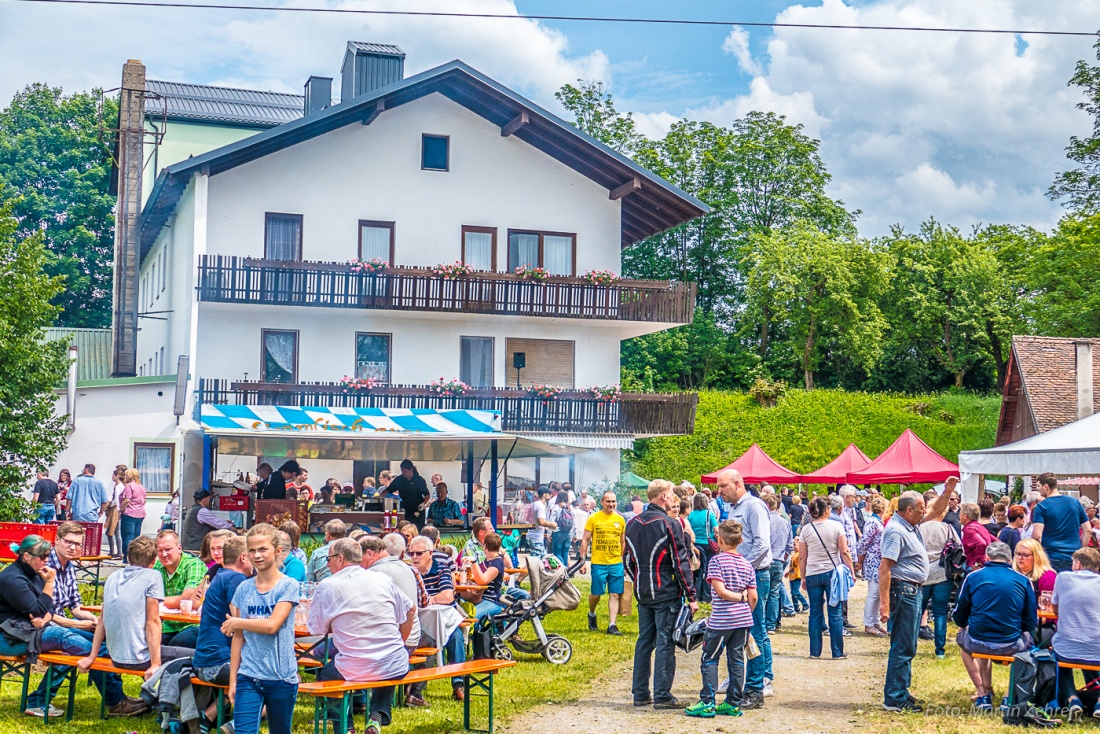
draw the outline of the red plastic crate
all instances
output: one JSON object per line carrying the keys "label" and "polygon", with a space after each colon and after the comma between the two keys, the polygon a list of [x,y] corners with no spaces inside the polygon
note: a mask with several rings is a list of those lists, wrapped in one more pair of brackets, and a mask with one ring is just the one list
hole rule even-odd
{"label": "red plastic crate", "polygon": [[84,542],[81,557],[92,557],[102,555],[102,535],[103,525],[100,523],[92,523],[78,522],[85,530]]}
{"label": "red plastic crate", "polygon": [[245,496],[218,496],[218,509],[222,511],[240,511],[249,509],[249,497]]}
{"label": "red plastic crate", "polygon": [[0,558],[15,559],[15,554],[9,547],[11,543],[20,543],[28,535],[39,535],[52,543],[56,538],[57,525],[45,525],[3,522],[0,526]]}

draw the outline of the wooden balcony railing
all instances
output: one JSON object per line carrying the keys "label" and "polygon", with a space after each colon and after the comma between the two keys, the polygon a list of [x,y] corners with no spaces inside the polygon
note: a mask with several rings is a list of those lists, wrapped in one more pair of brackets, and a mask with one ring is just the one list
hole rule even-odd
{"label": "wooden balcony railing", "polygon": [[342,385],[331,383],[282,384],[199,379],[199,402],[207,404],[286,405],[328,407],[363,407],[497,410],[502,413],[502,430],[514,432],[542,432],[588,434],[624,434],[639,437],[666,435],[687,435],[693,433],[698,396],[694,393],[662,394],[625,393],[617,403],[600,402],[587,391],[563,391],[556,399],[545,401],[532,397],[526,389],[507,388],[475,389],[459,397],[442,396],[434,393],[425,385],[392,385],[378,386],[368,391],[346,391]]}
{"label": "wooden balcony railing", "polygon": [[543,283],[530,282],[512,273],[475,272],[455,280],[446,280],[423,268],[395,267],[375,275],[353,272],[347,263],[280,261],[201,255],[198,274],[198,299],[207,302],[440,312],[610,320],[682,324],[691,323],[696,297],[696,284],[667,281],[618,280],[611,285],[597,285],[579,277],[552,276]]}

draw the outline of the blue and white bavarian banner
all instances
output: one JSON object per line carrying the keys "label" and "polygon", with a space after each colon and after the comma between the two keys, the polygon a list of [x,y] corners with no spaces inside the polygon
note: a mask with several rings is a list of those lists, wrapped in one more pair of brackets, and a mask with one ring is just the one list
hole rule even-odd
{"label": "blue and white bavarian banner", "polygon": [[259,433],[303,433],[316,432],[338,434],[409,434],[460,435],[501,433],[501,415],[500,411],[381,408],[212,405],[203,403],[200,414],[202,427],[214,431],[253,431]]}

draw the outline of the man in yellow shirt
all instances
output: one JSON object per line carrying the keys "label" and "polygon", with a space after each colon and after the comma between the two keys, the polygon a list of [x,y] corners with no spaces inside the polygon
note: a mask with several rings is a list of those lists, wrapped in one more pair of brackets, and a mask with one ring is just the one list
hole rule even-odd
{"label": "man in yellow shirt", "polygon": [[609,596],[609,621],[608,634],[621,635],[616,625],[620,597],[624,590],[624,577],[623,556],[625,548],[626,519],[616,511],[617,497],[613,492],[606,492],[602,497],[600,512],[593,513],[587,520],[580,546],[580,558],[584,558],[590,542],[592,547],[591,577],[592,581],[589,602],[588,627],[592,631],[597,631],[596,610],[601,596],[607,592]]}

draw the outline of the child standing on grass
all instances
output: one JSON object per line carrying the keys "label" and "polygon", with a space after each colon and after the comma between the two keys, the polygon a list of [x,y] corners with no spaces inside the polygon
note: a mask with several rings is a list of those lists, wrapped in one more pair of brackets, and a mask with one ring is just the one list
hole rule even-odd
{"label": "child standing on grass", "polygon": [[799,554],[797,542],[793,551],[788,561],[788,569],[785,575],[788,579],[791,596],[794,608],[796,613],[800,613],[809,610],[809,604],[808,600],[801,592],[801,574],[799,566]]}
{"label": "child standing on grass", "polygon": [[[701,660],[702,687],[699,702],[687,708],[684,714],[695,717],[711,718],[717,715],[740,716],[744,692],[745,666],[745,646],[753,623],[752,610],[757,602],[756,577],[753,567],[736,550],[742,539],[742,524],[727,519],[718,526],[717,537],[720,552],[713,557],[708,565],[706,579],[712,586],[712,611],[707,623]],[[726,653],[729,682],[724,703],[715,706],[715,693],[718,686],[718,665],[723,649]]]}
{"label": "child standing on grass", "polygon": [[227,618],[220,629],[225,635],[232,635],[229,696],[234,705],[233,722],[235,734],[259,734],[262,709],[266,706],[270,734],[290,734],[292,717],[297,696],[298,678],[294,644],[294,606],[300,601],[299,583],[279,572],[276,559],[280,545],[277,528],[263,522],[252,527],[246,536],[249,558],[257,573],[254,577],[241,582],[234,593]]}

